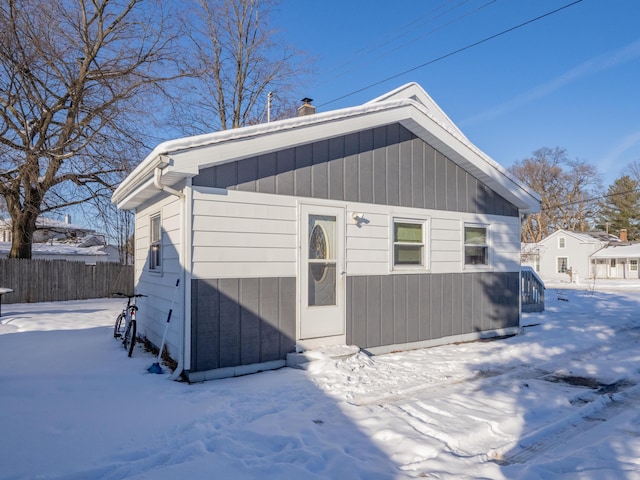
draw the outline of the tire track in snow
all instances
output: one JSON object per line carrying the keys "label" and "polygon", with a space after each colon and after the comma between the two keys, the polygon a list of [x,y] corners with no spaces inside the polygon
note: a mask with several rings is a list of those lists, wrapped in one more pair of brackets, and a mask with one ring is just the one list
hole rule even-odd
{"label": "tire track in snow", "polygon": [[[404,403],[412,399],[418,400],[432,393],[444,394],[448,391],[454,391],[462,384],[494,378],[499,381],[503,379],[532,380],[541,379],[546,376],[550,375],[558,370],[558,364],[556,360],[552,360],[535,366],[525,363],[518,365],[510,365],[503,368],[493,368],[489,370],[482,370],[465,377],[452,379],[448,381],[435,383],[427,385],[413,385],[395,389],[390,392],[388,388],[379,393],[375,392],[369,394],[356,396],[347,401],[356,406],[383,405],[393,403]],[[616,344],[616,352],[637,348],[637,344],[640,339],[640,326],[624,324],[614,329],[614,336],[624,335],[623,339]],[[571,356],[573,361],[584,362],[610,352],[610,347],[608,343],[597,345],[588,345],[581,349],[573,351]]]}
{"label": "tire track in snow", "polygon": [[538,456],[565,444],[571,439],[575,438],[603,422],[607,421],[629,408],[636,408],[640,406],[640,386],[636,385],[616,394],[601,394],[597,400],[581,408],[569,417],[530,433],[519,440],[517,446],[492,452],[492,461],[505,466],[525,463]]}

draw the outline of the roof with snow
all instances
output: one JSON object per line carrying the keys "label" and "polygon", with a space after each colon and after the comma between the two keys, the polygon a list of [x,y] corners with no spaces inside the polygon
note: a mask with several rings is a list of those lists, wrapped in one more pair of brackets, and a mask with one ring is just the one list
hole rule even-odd
{"label": "roof with snow", "polygon": [[362,105],[262,124],[173,140],[162,143],[155,148],[122,183],[114,193],[112,200],[119,208],[134,209],[157,194],[161,184],[171,187],[182,185],[185,180],[198,174],[201,169],[234,161],[385,125],[399,123],[468,172],[473,175],[523,212],[537,212],[541,206],[539,196],[512,176],[500,165],[470,142],[425,91],[417,83],[409,83]]}
{"label": "roof with snow", "polygon": [[612,242],[620,242],[619,238],[614,235],[604,232],[597,231],[587,232],[577,232],[563,229],[559,229],[539,242],[539,244],[544,244],[558,236],[567,235],[572,237],[583,243],[602,243],[604,244]]}
{"label": "roof with snow", "polygon": [[591,257],[594,258],[640,258],[640,243],[635,243],[633,244],[610,245],[594,253]]}
{"label": "roof with snow", "polygon": [[[44,243],[32,243],[32,256],[49,256],[53,257],[70,255],[75,256],[104,256],[108,255],[104,250],[104,244],[85,247],[78,245],[80,244],[52,242],[48,242]],[[0,242],[0,257],[7,256],[11,249],[11,242]]]}
{"label": "roof with snow", "polygon": [[[45,217],[39,216],[36,221],[36,229],[48,229],[66,231],[70,231],[93,232],[93,230],[86,227],[49,218]],[[4,225],[8,227],[12,224],[10,217],[9,219],[0,219],[0,226]]]}

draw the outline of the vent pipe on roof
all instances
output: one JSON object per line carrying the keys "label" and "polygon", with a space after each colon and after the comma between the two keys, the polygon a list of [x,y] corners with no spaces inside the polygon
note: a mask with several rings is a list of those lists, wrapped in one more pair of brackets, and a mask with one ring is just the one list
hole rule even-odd
{"label": "vent pipe on roof", "polygon": [[313,99],[306,97],[302,99],[303,105],[297,108],[298,116],[303,116],[310,115],[314,114],[316,110],[316,106],[310,105],[313,100]]}

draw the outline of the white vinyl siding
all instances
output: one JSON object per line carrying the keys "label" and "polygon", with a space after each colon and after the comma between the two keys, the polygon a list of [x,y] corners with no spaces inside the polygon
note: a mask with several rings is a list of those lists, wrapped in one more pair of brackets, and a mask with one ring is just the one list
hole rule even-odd
{"label": "white vinyl siding", "polygon": [[[160,345],[166,323],[157,319],[165,319],[171,306],[171,300],[176,290],[175,284],[177,279],[181,280],[175,304],[182,304],[182,296],[184,285],[184,268],[180,259],[182,236],[180,210],[183,202],[176,197],[161,193],[153,200],[140,207],[136,213],[135,234],[135,253],[136,293],[141,293],[148,296],[138,300],[139,309],[137,317],[139,335],[146,337],[156,345]],[[162,267],[161,272],[150,271],[148,265],[151,240],[151,217],[159,214],[161,218],[161,231],[160,246],[162,253]],[[182,308],[174,308],[166,342],[170,354],[177,359],[181,348],[182,332],[184,325]]]}
{"label": "white vinyl siding", "polygon": [[[425,268],[434,273],[457,273],[463,271],[463,227],[465,223],[491,224],[491,239],[492,271],[507,272],[520,271],[520,223],[518,218],[421,209],[400,209],[396,207],[347,203],[347,274],[352,275],[386,275],[392,271],[393,254],[392,241],[392,218],[428,218],[425,234],[426,263]],[[353,212],[362,213],[366,221],[357,225],[350,219]]]}
{"label": "white vinyl siding", "polygon": [[292,277],[296,276],[297,242],[297,206],[295,197],[281,196],[246,192],[230,191],[218,195],[213,189],[198,187],[194,189],[193,206],[193,274],[195,278],[249,278],[272,277]]}
{"label": "white vinyl siding", "polygon": [[[465,213],[333,201],[234,191],[223,192],[203,187],[195,187],[193,205],[193,278],[243,278],[295,276],[297,271],[297,214],[299,202],[345,207],[346,211],[346,271],[348,275],[387,275],[393,272],[393,219],[416,219],[424,222],[424,265],[421,269],[436,273],[461,273],[464,259],[462,238],[464,223],[491,224],[493,271],[518,271],[520,263],[520,223],[517,217],[490,216]],[[358,223],[351,216],[356,212],[362,215],[364,221]]]}

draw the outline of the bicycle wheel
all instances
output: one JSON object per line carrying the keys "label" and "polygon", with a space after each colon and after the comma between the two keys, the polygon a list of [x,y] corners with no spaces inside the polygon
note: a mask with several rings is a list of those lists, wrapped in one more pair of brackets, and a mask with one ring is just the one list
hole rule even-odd
{"label": "bicycle wheel", "polygon": [[137,329],[135,320],[131,319],[124,334],[123,345],[128,354],[129,357],[131,357],[136,340],[136,331]]}
{"label": "bicycle wheel", "polygon": [[114,338],[119,338],[122,336],[123,324],[125,317],[124,313],[120,313],[117,318],[115,322],[114,329]]}

